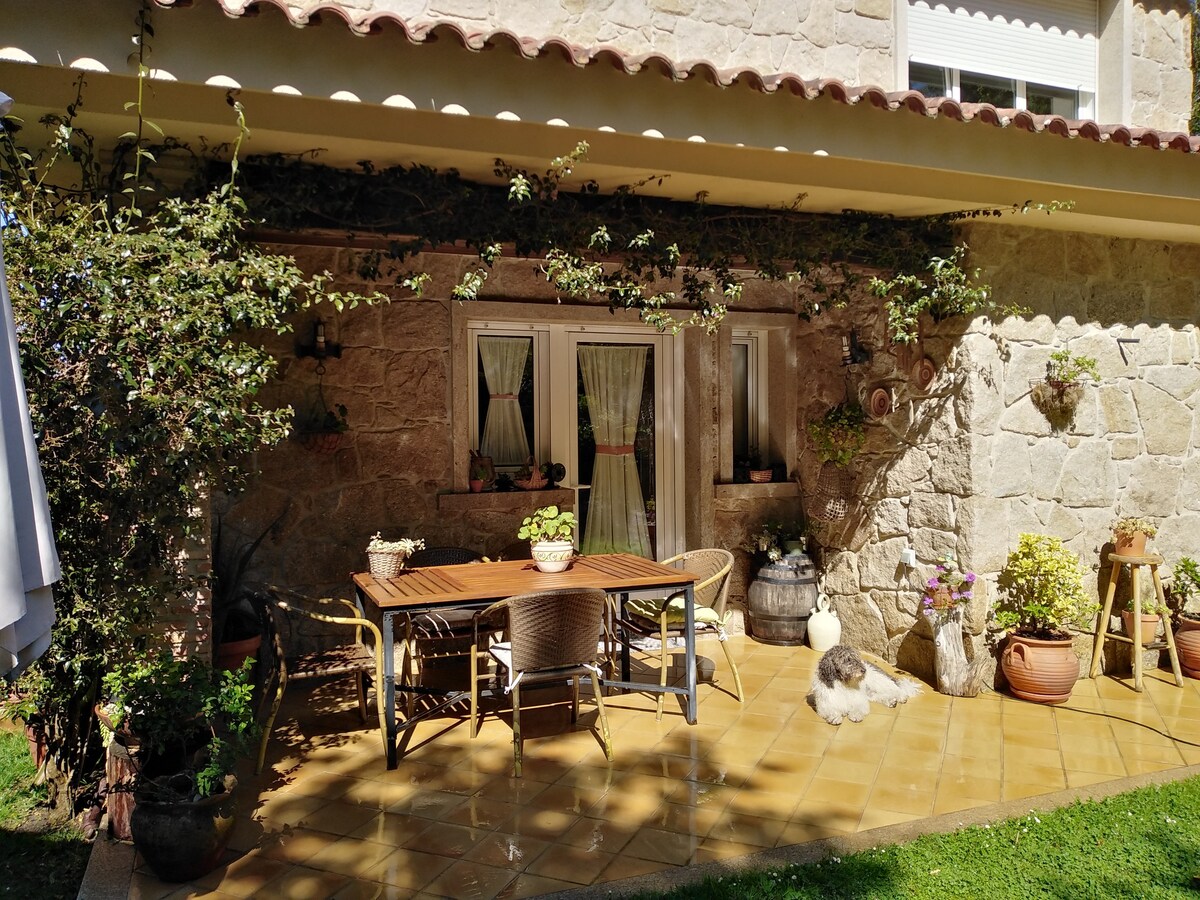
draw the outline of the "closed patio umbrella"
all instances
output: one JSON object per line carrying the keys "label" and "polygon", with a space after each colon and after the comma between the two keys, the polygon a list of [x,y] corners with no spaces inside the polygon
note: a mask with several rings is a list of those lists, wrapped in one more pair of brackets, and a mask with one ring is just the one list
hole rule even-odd
{"label": "closed patio umbrella", "polygon": [[[39,656],[50,643],[50,630],[55,618],[51,585],[61,577],[45,489],[38,460],[19,359],[17,340],[3,262],[2,231],[0,227],[0,408],[0,675],[11,678]],[[0,92],[0,115],[7,114],[13,102],[8,96]],[[0,207],[0,226],[5,220]]]}

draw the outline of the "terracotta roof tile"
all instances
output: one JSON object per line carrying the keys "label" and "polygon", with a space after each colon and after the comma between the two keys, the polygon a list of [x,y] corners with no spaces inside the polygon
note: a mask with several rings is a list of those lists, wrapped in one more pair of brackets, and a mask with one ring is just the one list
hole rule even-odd
{"label": "terracotta roof tile", "polygon": [[[354,11],[336,2],[310,2],[301,7],[286,0],[217,0],[226,14],[235,17],[257,15],[262,7],[276,7],[296,26],[314,25],[334,19],[360,35],[381,33],[385,26],[398,28],[411,43],[426,43],[446,36],[473,52],[506,45],[527,59],[557,55],[579,68],[603,62],[632,75],[648,67],[675,81],[699,78],[721,87],[743,84],[766,94],[783,90],[808,100],[826,96],[849,106],[864,102],[883,110],[907,112],[968,123],[976,120],[992,126],[1121,145],[1191,153],[1200,152],[1200,136],[1117,124],[1103,125],[1091,120],[1069,120],[1057,115],[1038,115],[1025,110],[1000,109],[988,104],[959,103],[948,98],[928,98],[912,90],[888,92],[877,86],[851,86],[835,79],[805,79],[790,73],[764,74],[750,68],[720,68],[708,60],[674,61],[660,54],[630,54],[609,45],[579,46],[557,36],[543,39],[517,35],[507,30],[471,30],[449,21],[408,22],[399,13]],[[194,0],[153,0],[160,7],[192,7]]]}

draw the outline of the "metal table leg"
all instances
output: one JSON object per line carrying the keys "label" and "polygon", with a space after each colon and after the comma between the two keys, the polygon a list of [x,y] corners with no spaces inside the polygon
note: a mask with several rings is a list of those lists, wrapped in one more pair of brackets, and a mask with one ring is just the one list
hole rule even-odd
{"label": "metal table leg", "polygon": [[687,723],[693,725],[697,723],[697,675],[696,652],[696,638],[694,600],[694,585],[689,582],[686,587],[685,606],[685,648],[686,670],[686,700],[685,715]]}
{"label": "metal table leg", "polygon": [[392,770],[397,767],[397,732],[395,708],[394,618],[397,613],[384,611],[382,618],[382,632],[383,645],[378,652],[384,653],[384,684],[386,732],[387,738],[387,769]]}

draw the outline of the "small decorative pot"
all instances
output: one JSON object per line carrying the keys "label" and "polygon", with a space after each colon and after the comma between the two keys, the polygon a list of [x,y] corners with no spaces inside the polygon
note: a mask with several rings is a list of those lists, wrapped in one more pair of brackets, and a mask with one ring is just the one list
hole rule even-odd
{"label": "small decorative pot", "polygon": [[469,486],[470,492],[474,493],[483,492],[484,481],[481,479],[469,479]]}
{"label": "small decorative pot", "polygon": [[931,608],[936,609],[947,609],[953,606],[952,593],[950,587],[946,586],[942,586],[928,593],[932,601]]}
{"label": "small decorative pot", "polygon": [[1000,666],[1012,693],[1019,698],[1042,703],[1060,703],[1068,700],[1079,675],[1079,663],[1069,638],[1061,640],[1044,640],[1027,637],[1010,632],[1000,660]]}
{"label": "small decorative pot", "polygon": [[257,658],[262,642],[262,635],[258,634],[246,639],[235,641],[223,641],[217,644],[214,655],[214,668],[220,671],[235,671],[241,668],[247,658],[253,657]]}
{"label": "small decorative pot", "polygon": [[531,554],[537,568],[543,573],[555,573],[564,571],[568,569],[574,556],[574,549],[573,542],[568,540],[543,541],[531,544]]}
{"label": "small decorative pot", "polygon": [[1181,617],[1175,636],[1175,641],[1182,671],[1188,677],[1200,679],[1200,619]]}
{"label": "small decorative pot", "polygon": [[[1141,621],[1141,642],[1143,646],[1147,646],[1154,642],[1160,622],[1160,617],[1156,615],[1143,613],[1140,617]],[[1124,610],[1121,614],[1124,629],[1127,636],[1132,640],[1134,635],[1134,624],[1132,611]]]}
{"label": "small decorative pot", "polygon": [[822,652],[830,649],[840,641],[842,629],[841,623],[836,613],[830,607],[830,602],[826,596],[822,594],[817,597],[817,611],[813,613],[809,619],[807,632],[810,645],[815,651]]}
{"label": "small decorative pot", "polygon": [[1147,537],[1146,533],[1138,532],[1129,537],[1116,538],[1113,553],[1117,555],[1128,556],[1144,556],[1146,553]]}

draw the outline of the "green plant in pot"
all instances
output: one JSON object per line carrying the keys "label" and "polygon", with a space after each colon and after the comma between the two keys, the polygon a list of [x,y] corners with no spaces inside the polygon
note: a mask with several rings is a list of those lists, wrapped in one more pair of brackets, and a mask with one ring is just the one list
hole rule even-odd
{"label": "green plant in pot", "polygon": [[1182,672],[1189,677],[1200,679],[1200,591],[1200,565],[1192,557],[1182,556],[1173,568],[1169,592],[1175,607],[1174,612],[1176,628],[1174,637]]}
{"label": "green plant in pot", "polygon": [[157,876],[164,881],[188,881],[216,867],[233,829],[235,766],[252,748],[257,734],[249,660],[236,672],[215,672],[199,659],[177,660],[165,649],[157,655],[144,656],[114,667],[103,679],[107,700],[98,710],[104,737],[134,748],[135,776],[132,784],[120,789],[133,790],[136,800],[130,823],[134,845]]}
{"label": "green plant in pot", "polygon": [[568,568],[574,555],[573,539],[577,524],[574,513],[565,511],[554,505],[537,508],[531,515],[524,518],[517,534],[518,540],[530,540],[532,557],[538,569],[543,572],[561,572]]}
{"label": "green plant in pot", "polygon": [[1082,381],[1085,377],[1095,381],[1099,380],[1098,364],[1096,358],[1071,354],[1067,349],[1052,352],[1047,365],[1047,373],[1044,379],[1032,382],[1030,392],[1031,403],[1056,427],[1063,427],[1069,424],[1083,395]]}
{"label": "green plant in pot", "polygon": [[1116,520],[1112,527],[1112,534],[1115,546],[1112,553],[1128,556],[1145,556],[1147,539],[1157,536],[1157,527],[1149,520],[1141,517],[1125,516]]}
{"label": "green plant in pot", "polygon": [[243,540],[242,535],[234,531],[223,518],[217,518],[212,539],[212,594],[214,653],[214,667],[226,671],[239,669],[248,657],[258,658],[264,631],[265,598],[250,590],[246,583],[246,574],[255,555],[265,539],[276,529],[290,508],[290,504],[252,540]]}
{"label": "green plant in pot", "polygon": [[[1145,646],[1154,643],[1160,621],[1171,612],[1166,604],[1161,604],[1154,598],[1144,596],[1141,600],[1139,612],[1141,644]],[[1131,597],[1127,602],[1126,607],[1121,613],[1122,622],[1126,634],[1132,640],[1134,636],[1134,604]]]}
{"label": "green plant in pot", "polygon": [[1078,557],[1064,546],[1060,538],[1023,532],[1019,537],[1017,548],[1011,551],[998,579],[1000,598],[994,611],[995,623],[1009,630],[1006,646],[999,664],[1015,696],[1036,702],[1057,703],[1068,699],[1079,674],[1079,662],[1072,648],[1071,626],[1081,627],[1098,609],[1083,587],[1083,572]]}

